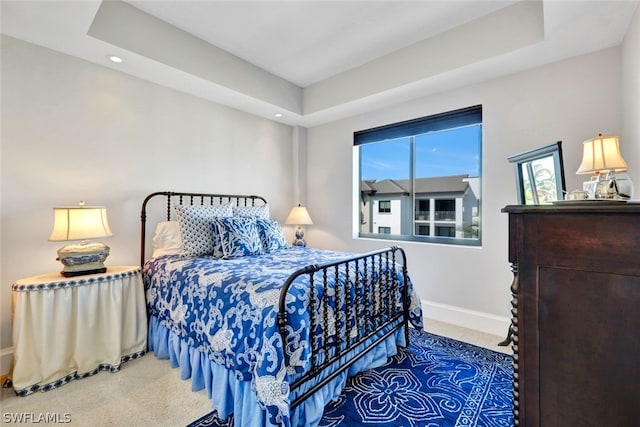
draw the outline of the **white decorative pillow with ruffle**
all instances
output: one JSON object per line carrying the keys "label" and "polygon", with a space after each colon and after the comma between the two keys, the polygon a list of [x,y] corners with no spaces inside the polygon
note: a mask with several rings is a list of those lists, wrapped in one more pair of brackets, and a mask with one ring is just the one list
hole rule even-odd
{"label": "white decorative pillow with ruffle", "polygon": [[287,241],[283,231],[277,221],[272,219],[267,219],[257,218],[256,220],[259,230],[263,248],[266,253],[288,248]]}
{"label": "white decorative pillow with ruffle", "polygon": [[265,219],[269,219],[270,215],[269,206],[270,205],[267,204],[259,206],[234,206],[233,209],[234,216],[243,216],[243,217],[247,216],[261,218]]}
{"label": "white decorative pillow with ruffle", "polygon": [[221,241],[223,253],[223,258],[231,258],[264,254],[256,218],[252,217],[232,216],[234,217],[220,217],[215,219]]}
{"label": "white decorative pillow with ruffle", "polygon": [[230,217],[234,214],[231,204],[225,204],[221,205],[175,205],[176,215],[180,230],[183,248],[182,255],[187,256],[191,256],[214,255],[214,251],[216,244],[217,235],[214,231],[214,222],[216,217]]}

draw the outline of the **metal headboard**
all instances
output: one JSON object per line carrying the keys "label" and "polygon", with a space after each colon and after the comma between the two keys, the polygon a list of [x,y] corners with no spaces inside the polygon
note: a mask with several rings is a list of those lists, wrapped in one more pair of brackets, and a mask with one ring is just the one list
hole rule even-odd
{"label": "metal headboard", "polygon": [[146,258],[145,254],[146,244],[146,235],[147,205],[152,198],[159,197],[166,197],[166,221],[171,220],[172,206],[179,205],[219,205],[227,203],[235,204],[235,206],[255,206],[258,200],[259,205],[267,204],[266,199],[260,196],[252,195],[241,195],[219,194],[180,192],[155,192],[150,194],[144,199],[141,209],[141,228],[140,265],[142,266]]}

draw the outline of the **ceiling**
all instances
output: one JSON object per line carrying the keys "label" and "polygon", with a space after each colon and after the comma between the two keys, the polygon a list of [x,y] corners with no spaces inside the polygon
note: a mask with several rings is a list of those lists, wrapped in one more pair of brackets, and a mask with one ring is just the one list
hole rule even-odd
{"label": "ceiling", "polygon": [[271,2],[188,2],[128,1],[134,6],[295,84],[304,87],[337,74],[506,6],[515,1],[481,2],[433,1],[429,2],[377,1]]}
{"label": "ceiling", "polygon": [[[172,88],[284,123],[309,127],[401,102],[527,69],[565,58],[620,45],[639,1],[528,0],[524,1],[223,1],[134,0],[126,1],[4,1],[0,3],[2,33],[139,77]],[[125,60],[116,65],[106,58],[109,54],[117,54]]]}

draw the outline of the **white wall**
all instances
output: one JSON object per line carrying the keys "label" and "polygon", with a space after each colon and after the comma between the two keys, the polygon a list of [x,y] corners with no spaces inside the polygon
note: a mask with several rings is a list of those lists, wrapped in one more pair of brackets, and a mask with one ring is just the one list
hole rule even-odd
{"label": "white wall", "polygon": [[[579,188],[584,178],[575,176],[582,152],[582,141],[598,134],[619,134],[621,127],[620,48],[613,48],[592,54],[574,58],[513,75],[447,92],[310,129],[308,135],[309,212],[314,217],[314,225],[307,228],[307,240],[312,246],[353,251],[371,250],[387,246],[389,242],[353,238],[352,228],[353,220],[352,184],[353,164],[353,132],[382,125],[478,104],[483,106],[483,154],[482,223],[483,243],[481,248],[398,242],[407,251],[409,272],[426,309],[425,315],[500,334],[506,333],[510,307],[509,287],[512,277],[507,259],[507,215],[499,211],[503,206],[517,203],[513,166],[506,161],[508,156],[562,140],[567,189]],[[629,159],[630,167],[637,170],[640,166],[637,159]]]}
{"label": "white wall", "polygon": [[[343,250],[360,251],[383,247],[386,242],[353,238],[352,225],[358,223],[352,197],[352,135],[354,131],[481,103],[484,107],[483,182],[483,247],[473,248],[400,242],[408,252],[410,274],[427,309],[426,315],[498,333],[505,331],[510,308],[508,287],[512,277],[507,260],[507,218],[499,209],[516,201],[513,170],[506,160],[507,156],[562,139],[568,189],[578,188],[584,177],[576,177],[581,142],[600,133],[620,134],[622,149],[640,197],[640,9],[637,9],[623,46],[541,67],[532,70],[309,129],[305,148],[305,132],[167,89],[96,65],[2,36],[0,174],[1,179],[0,232],[0,356],[0,373],[6,372],[11,343],[10,312],[10,286],[19,277],[59,270],[54,253],[61,244],[47,241],[52,223],[51,207],[84,201],[108,206],[114,236],[103,240],[113,249],[107,264],[137,264],[139,211],[143,195],[156,190],[191,190],[263,194],[271,203],[273,216],[282,222],[293,204],[306,202],[315,225],[306,227],[306,239],[312,246]],[[296,163],[299,155],[307,155],[307,170]],[[309,181],[304,188],[295,187],[302,175]]]}
{"label": "white wall", "polygon": [[100,66],[11,38],[2,36],[1,220],[0,231],[1,334],[2,364],[0,373],[7,373],[11,340],[10,309],[11,284],[18,278],[60,270],[61,266],[55,259],[60,242],[47,242],[53,222],[52,206],[75,205],[82,199],[89,205],[106,205],[114,237],[100,239],[112,248],[106,265],[136,265],[139,259],[140,204],[147,193],[160,190],[260,194],[270,202],[272,216],[282,222],[294,204],[292,128],[162,87]]}
{"label": "white wall", "polygon": [[623,124],[620,143],[623,156],[630,166],[629,174],[635,188],[634,199],[640,199],[640,7],[637,7],[628,31],[623,42],[622,51],[622,116]]}

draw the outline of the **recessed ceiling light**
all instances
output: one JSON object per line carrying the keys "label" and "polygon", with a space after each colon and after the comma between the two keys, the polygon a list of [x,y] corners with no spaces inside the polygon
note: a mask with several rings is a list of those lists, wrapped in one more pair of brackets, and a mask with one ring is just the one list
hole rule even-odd
{"label": "recessed ceiling light", "polygon": [[123,61],[124,60],[120,57],[115,55],[108,55],[107,58],[111,61],[115,63],[122,63]]}
{"label": "recessed ceiling light", "polygon": [[282,113],[276,113],[273,115],[277,118],[279,118],[283,117],[283,114]]}

